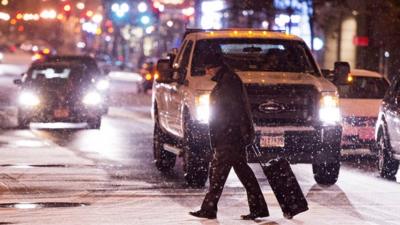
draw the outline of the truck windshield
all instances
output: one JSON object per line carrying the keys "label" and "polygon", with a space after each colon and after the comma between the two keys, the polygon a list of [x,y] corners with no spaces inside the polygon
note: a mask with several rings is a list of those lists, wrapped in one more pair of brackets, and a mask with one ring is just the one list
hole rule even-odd
{"label": "truck windshield", "polygon": [[204,75],[204,59],[210,46],[219,46],[224,58],[225,63],[227,64],[236,71],[259,71],[282,72],[305,73],[309,73],[320,77],[319,71],[316,66],[309,51],[303,42],[290,40],[260,39],[219,39],[201,40],[196,43],[193,60],[192,61],[192,76],[199,76]]}
{"label": "truck windshield", "polygon": [[353,77],[352,81],[350,81],[344,84],[339,84],[337,85],[340,98],[345,98],[366,99],[383,99],[385,93],[388,88],[389,84],[386,80],[382,78],[366,77],[360,77],[356,76],[358,77]]}

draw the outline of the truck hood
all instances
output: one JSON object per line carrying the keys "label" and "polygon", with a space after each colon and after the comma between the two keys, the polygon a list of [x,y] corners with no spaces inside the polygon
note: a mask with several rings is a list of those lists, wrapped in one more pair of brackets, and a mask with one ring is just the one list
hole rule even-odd
{"label": "truck hood", "polygon": [[[308,74],[302,73],[293,73],[271,72],[255,72],[238,72],[237,73],[245,84],[263,84],[267,85],[290,84],[295,84],[312,85],[320,92],[324,91],[331,92],[336,92],[336,87],[330,82],[324,78],[320,77],[316,77]],[[204,77],[192,77],[193,82],[198,90],[212,90],[216,83],[210,80],[204,80]]]}
{"label": "truck hood", "polygon": [[277,84],[296,84],[311,85],[315,86],[318,91],[321,92],[323,91],[334,92],[338,89],[329,81],[322,77],[317,77],[309,74],[303,73],[276,72],[236,72],[241,78],[244,83],[249,83],[268,84],[272,85]]}
{"label": "truck hood", "polygon": [[340,98],[340,108],[342,115],[342,117],[377,117],[379,113],[379,108],[381,104],[382,100],[380,99],[346,99]]}

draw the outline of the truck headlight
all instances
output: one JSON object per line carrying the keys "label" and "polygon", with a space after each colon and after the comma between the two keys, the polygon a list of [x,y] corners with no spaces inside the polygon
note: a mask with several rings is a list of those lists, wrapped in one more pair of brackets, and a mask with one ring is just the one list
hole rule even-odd
{"label": "truck headlight", "polygon": [[83,101],[84,104],[89,105],[96,105],[100,103],[101,103],[102,99],[100,94],[94,91],[92,92],[90,92],[84,96]]}
{"label": "truck headlight", "polygon": [[27,91],[23,91],[19,96],[19,97],[18,101],[20,105],[34,107],[34,106],[38,106],[40,104],[40,100],[38,96],[35,94],[31,92]]}
{"label": "truck headlight", "polygon": [[322,93],[322,96],[320,101],[319,116],[320,120],[325,124],[329,125],[333,125],[339,123],[341,120],[341,115],[339,107],[339,98],[337,94],[335,93]]}
{"label": "truck headlight", "polygon": [[199,122],[204,123],[208,123],[210,114],[210,95],[209,93],[205,94],[203,92],[203,94],[196,96],[196,117]]}
{"label": "truck headlight", "polygon": [[107,90],[108,89],[110,84],[108,80],[99,80],[96,85],[96,88],[101,91]]}

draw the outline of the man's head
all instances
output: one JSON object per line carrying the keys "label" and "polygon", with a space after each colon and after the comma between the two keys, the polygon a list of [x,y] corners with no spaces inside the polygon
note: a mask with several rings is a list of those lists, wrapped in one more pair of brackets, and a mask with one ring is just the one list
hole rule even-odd
{"label": "man's head", "polygon": [[215,74],[223,64],[224,64],[222,51],[219,45],[217,44],[212,44],[207,51],[204,56],[204,66],[206,73],[206,75],[215,75]]}

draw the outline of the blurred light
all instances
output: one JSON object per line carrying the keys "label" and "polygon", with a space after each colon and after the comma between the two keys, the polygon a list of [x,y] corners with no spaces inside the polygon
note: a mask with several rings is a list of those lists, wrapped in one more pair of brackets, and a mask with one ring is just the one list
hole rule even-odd
{"label": "blurred light", "polygon": [[42,59],[44,57],[40,54],[37,53],[32,56],[32,61],[34,61]]}
{"label": "blurred light", "polygon": [[27,14],[23,14],[23,20],[25,21],[36,20],[36,21],[40,19],[40,16],[37,14],[25,13]]}
{"label": "blurred light", "polygon": [[347,78],[348,83],[349,82],[352,82],[353,80],[353,76],[349,75]]}
{"label": "blurred light", "polygon": [[5,6],[8,5],[9,1],[7,0],[2,0],[1,3],[4,7]]}
{"label": "blurred light", "polygon": [[388,58],[390,57],[390,53],[387,51],[385,51],[384,54],[385,57]]}
{"label": "blurred light", "polygon": [[35,45],[33,47],[32,45],[32,50],[33,52],[37,52],[39,49],[39,47]]}
{"label": "blurred light", "polygon": [[108,34],[105,38],[106,42],[110,42],[112,40],[111,36],[108,36]]}
{"label": "blurred light", "polygon": [[97,24],[89,22],[86,22],[82,24],[82,30],[83,30],[87,32],[92,34],[96,34],[98,26],[97,25]]}
{"label": "blurred light", "polygon": [[92,20],[96,23],[100,24],[102,22],[103,18],[104,17],[100,14],[95,14],[92,18]]}
{"label": "blurred light", "polygon": [[146,3],[145,2],[141,2],[139,3],[137,9],[138,7],[138,11],[142,13],[147,11],[148,9],[148,7]]}
{"label": "blurred light", "polygon": [[83,103],[87,105],[96,105],[100,103],[101,103],[102,99],[99,93],[92,91],[94,92],[89,92],[83,99]]}
{"label": "blurred light", "polygon": [[44,19],[55,19],[57,16],[57,14],[55,10],[51,9],[47,10],[43,10],[40,14],[40,17]]}
{"label": "blurred light", "polygon": [[157,73],[154,74],[154,78],[156,81],[159,77],[159,74]]}
{"label": "blurred light", "polygon": [[17,20],[13,19],[11,19],[10,23],[11,25],[15,25],[17,22]]}
{"label": "blurred light", "polygon": [[148,27],[147,27],[145,31],[146,33],[147,34],[151,34],[155,29],[155,27],[154,26],[150,26]]}
{"label": "blurred light", "polygon": [[149,81],[152,79],[152,76],[149,72],[148,74],[146,74],[145,78],[148,82]]}
{"label": "blurred light", "polygon": [[23,14],[22,13],[18,13],[16,16],[16,19],[19,20],[23,19]]}
{"label": "blurred light", "polygon": [[107,90],[109,88],[110,84],[108,80],[101,80],[96,84],[96,88],[101,91]]}
{"label": "blurred light", "polygon": [[29,106],[36,106],[40,104],[40,100],[37,95],[33,93],[28,91],[23,91],[19,96],[19,97],[18,101],[20,105]]}
{"label": "blurred light", "polygon": [[166,25],[169,27],[171,27],[175,24],[174,23],[172,20],[168,20],[170,21],[167,21]]}
{"label": "blurred light", "polygon": [[201,21],[201,27],[206,29],[213,28],[218,29],[222,28],[221,20],[223,15],[222,15],[221,11],[225,8],[225,2],[221,0],[217,0],[213,1],[206,1],[202,2],[201,7],[202,16]]}
{"label": "blurred light", "polygon": [[183,15],[188,16],[188,17],[194,15],[195,11],[196,10],[192,7],[187,8],[183,9],[182,10]]}
{"label": "blurred light", "polygon": [[57,15],[57,17],[58,20],[63,20],[64,18],[65,17],[61,14]]}
{"label": "blurred light", "polygon": [[111,8],[113,12],[118,16],[116,17],[124,17],[124,16],[129,10],[130,9],[128,4],[127,3],[117,4],[119,3],[114,3]]}
{"label": "blurred light", "polygon": [[107,30],[108,33],[113,33],[114,31],[115,30],[111,27],[107,28]]}
{"label": "blurred light", "polygon": [[86,12],[86,16],[88,17],[92,17],[94,14],[94,12],[90,10]]}
{"label": "blurred light", "polygon": [[318,51],[322,49],[324,45],[324,43],[320,38],[316,37],[315,37],[313,42],[313,46],[314,50]]}
{"label": "blurred light", "polygon": [[101,35],[102,33],[102,29],[101,28],[97,28],[95,34],[97,35]]}
{"label": "blurred light", "polygon": [[82,49],[86,47],[86,44],[83,42],[78,42],[77,45],[78,48]]}
{"label": "blurred light", "polygon": [[3,61],[4,57],[4,54],[0,52],[0,61]]}
{"label": "blurred light", "polygon": [[19,32],[23,32],[25,29],[23,25],[19,25],[21,26],[18,26],[18,30]]}
{"label": "blurred light", "polygon": [[82,2],[78,2],[76,5],[77,9],[82,10],[85,8],[85,4]]}
{"label": "blurred light", "polygon": [[269,24],[268,21],[263,21],[262,24],[263,29],[264,28],[268,28]]}
{"label": "blurred light", "polygon": [[68,12],[71,11],[71,5],[68,4],[64,6],[64,11]]}
{"label": "blurred light", "polygon": [[0,12],[0,20],[9,21],[10,19],[10,15],[8,13]]}
{"label": "blurred light", "polygon": [[50,54],[50,49],[46,48],[43,50],[43,54],[47,54],[45,55]]}
{"label": "blurred light", "polygon": [[142,24],[146,25],[150,23],[150,17],[146,15],[145,15],[141,17],[140,20]]}

